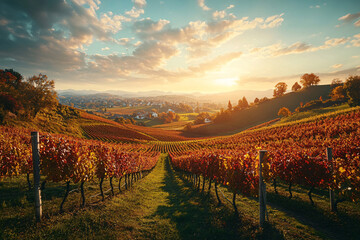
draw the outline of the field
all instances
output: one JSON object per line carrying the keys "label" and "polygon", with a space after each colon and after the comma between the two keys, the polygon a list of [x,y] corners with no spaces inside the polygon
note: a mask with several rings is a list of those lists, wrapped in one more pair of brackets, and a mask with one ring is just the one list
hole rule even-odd
{"label": "field", "polygon": [[[32,162],[29,135],[29,130],[16,128],[1,128],[0,197],[1,208],[0,235],[1,239],[58,239],[69,238],[185,239],[356,239],[360,233],[357,224],[360,220],[359,192],[360,174],[359,129],[360,109],[341,106],[323,111],[319,114],[265,123],[238,134],[212,138],[190,138],[182,136],[180,132],[129,125],[122,125],[101,118],[84,115],[83,128],[90,138],[102,141],[87,140],[55,134],[41,133],[40,146],[42,183],[46,180],[42,194],[44,215],[41,223],[35,223],[33,202]],[[259,227],[259,207],[258,196],[259,170],[258,149],[268,150],[262,173],[267,184],[267,221],[263,227]],[[334,193],[336,203],[334,211],[330,210],[329,187]],[[326,147],[333,148],[333,160],[331,164],[327,163]],[[131,136],[124,140],[123,135]],[[118,188],[119,180],[121,188],[121,193]]]}

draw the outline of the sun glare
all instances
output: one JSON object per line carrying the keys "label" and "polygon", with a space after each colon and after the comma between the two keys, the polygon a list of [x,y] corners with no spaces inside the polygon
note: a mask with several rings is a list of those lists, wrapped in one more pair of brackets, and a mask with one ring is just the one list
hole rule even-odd
{"label": "sun glare", "polygon": [[235,78],[223,78],[221,79],[217,79],[214,81],[216,85],[226,86],[227,87],[235,86],[237,83],[235,82],[239,79]]}

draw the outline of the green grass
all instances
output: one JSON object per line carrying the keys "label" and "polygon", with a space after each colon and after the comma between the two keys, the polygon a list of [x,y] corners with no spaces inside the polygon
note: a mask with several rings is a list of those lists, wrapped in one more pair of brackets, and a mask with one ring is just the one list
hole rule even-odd
{"label": "green grass", "polygon": [[295,111],[291,116],[283,118],[279,121],[278,120],[277,124],[287,123],[290,122],[297,121],[308,118],[315,117],[319,116],[319,115],[335,113],[340,111],[349,109],[351,107],[347,104],[341,104],[343,105],[329,107],[325,108],[316,109],[308,111],[296,113]]}
{"label": "green grass", "polygon": [[[268,199],[269,223],[260,231],[258,223],[258,204],[257,199],[238,196],[236,201],[239,211],[239,215],[235,215],[231,205],[221,196],[223,204],[218,207],[213,186],[209,195],[207,192],[208,182],[204,193],[197,191],[188,180],[182,177],[180,173],[172,170],[166,155],[162,155],[156,167],[144,178],[135,183],[132,188],[112,197],[107,194],[106,201],[101,201],[100,197],[88,198],[98,192],[98,182],[85,184],[87,203],[85,208],[79,208],[79,193],[71,193],[65,205],[65,213],[60,214],[58,210],[65,188],[63,184],[47,183],[47,187],[43,192],[43,208],[44,216],[41,223],[35,224],[32,191],[28,191],[26,181],[24,176],[7,179],[3,179],[0,183],[0,239],[356,239],[360,233],[357,225],[360,220],[360,205],[346,202],[339,205],[339,213],[330,213],[326,191],[315,191],[313,195],[316,206],[311,206],[306,195],[307,189],[294,186],[293,191],[294,196],[291,200],[287,198],[286,185],[279,183],[279,195],[275,194],[270,186],[268,186]],[[232,195],[225,187],[220,187],[226,198],[231,199]],[[106,179],[104,189],[108,189],[109,183]],[[76,189],[78,185],[71,185],[72,189]]]}
{"label": "green grass", "polygon": [[181,113],[183,114],[179,114],[180,118],[180,121],[191,121],[195,120],[198,114],[199,113]]}
{"label": "green grass", "polygon": [[292,92],[279,97],[270,99],[270,100],[256,105],[247,109],[233,113],[231,117],[225,121],[217,123],[206,124],[191,130],[191,132],[204,136],[212,136],[231,135],[245,130],[252,127],[274,119],[278,118],[277,114],[280,108],[285,107],[292,111],[299,107],[301,102],[306,103],[312,100],[316,100],[320,97],[325,100],[329,98],[329,94],[331,90],[331,85],[320,85],[318,86],[312,86],[297,92]]}

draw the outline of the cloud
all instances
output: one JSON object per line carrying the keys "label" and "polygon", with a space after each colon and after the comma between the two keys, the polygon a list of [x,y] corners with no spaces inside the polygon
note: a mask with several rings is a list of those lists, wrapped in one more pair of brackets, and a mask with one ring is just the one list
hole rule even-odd
{"label": "cloud", "polygon": [[212,13],[213,20],[214,19],[220,19],[225,18],[227,14],[226,14],[225,10],[220,11],[216,10],[216,11]]}
{"label": "cloud", "polygon": [[125,17],[121,15],[113,15],[113,12],[103,13],[100,19],[100,21],[103,27],[103,29],[114,34],[121,30],[122,30],[122,22],[129,22],[132,20],[129,18]]}
{"label": "cloud", "polygon": [[146,4],[146,0],[132,0],[132,1],[137,8],[144,8],[145,7],[147,3]]}
{"label": "cloud", "polygon": [[118,44],[125,46],[128,45],[131,40],[130,38],[122,38],[118,39],[117,43],[118,41]]}
{"label": "cloud", "polygon": [[243,53],[239,52],[227,53],[216,57],[210,60],[201,63],[195,66],[173,70],[168,70],[163,67],[166,61],[179,53],[179,51],[171,46],[153,42],[145,42],[133,52],[133,56],[127,56],[111,55],[107,56],[99,55],[92,55],[86,69],[80,70],[80,75],[82,74],[84,79],[89,73],[94,79],[94,76],[101,76],[101,79],[106,78],[106,79],[121,78],[128,83],[135,81],[159,82],[159,80],[165,82],[177,82],[182,80],[202,77],[209,72],[219,70],[227,64],[240,57]]}
{"label": "cloud", "polygon": [[156,41],[165,42],[172,45],[184,44],[189,53],[189,57],[202,57],[211,53],[211,50],[248,30],[256,28],[273,28],[279,26],[283,20],[283,13],[265,18],[256,18],[251,20],[247,17],[238,20],[234,15],[229,19],[225,19],[213,20],[209,22],[199,21],[190,22],[185,26],[181,28],[172,28],[167,20],[154,21],[150,19],[145,19],[138,21],[133,24],[133,29],[142,40],[147,41],[151,40]]}
{"label": "cloud", "polygon": [[164,19],[160,19],[159,21],[154,21],[149,18],[147,18],[135,22],[133,25],[135,32],[141,33],[148,34],[161,31],[164,27],[170,23],[169,21]]}
{"label": "cloud", "polygon": [[198,4],[200,8],[201,7],[204,11],[208,11],[211,9],[205,5],[205,0],[198,0]]}
{"label": "cloud", "polygon": [[320,5],[314,5],[316,6],[311,5],[310,8],[320,8]]}
{"label": "cloud", "polygon": [[335,69],[342,68],[343,66],[343,64],[335,64],[331,66],[331,67]]}
{"label": "cloud", "polygon": [[100,49],[103,51],[110,50],[110,48],[109,47],[105,47]]}
{"label": "cloud", "polygon": [[352,41],[351,39],[351,42],[352,46],[356,47],[360,47],[360,34],[357,34],[352,37],[354,37]]}
{"label": "cloud", "polygon": [[341,38],[334,38],[326,40],[323,45],[321,45],[317,47],[315,47],[309,44],[302,42],[298,42],[294,43],[289,46],[284,46],[280,43],[267,46],[254,48],[250,50],[250,53],[254,54],[258,54],[264,56],[271,57],[275,57],[292,54],[297,54],[307,52],[315,52],[315,51],[327,49],[341,45],[342,45],[350,41],[350,38],[346,38],[345,37]]}
{"label": "cloud", "polygon": [[109,74],[114,77],[119,76],[125,77],[130,75],[134,73],[145,74],[149,71],[162,67],[165,63],[165,61],[171,58],[179,53],[177,49],[171,46],[157,42],[145,42],[135,49],[132,56],[121,56],[113,54],[108,56],[98,55],[94,55],[90,56],[88,65],[84,70],[92,73]]}
{"label": "cloud", "polygon": [[125,12],[125,14],[133,18],[137,18],[141,15],[144,14],[144,9],[133,7],[132,8],[130,11]]}
{"label": "cloud", "polygon": [[227,9],[231,9],[235,7],[235,6],[231,4],[231,5],[228,6]]}
{"label": "cloud", "polygon": [[207,71],[220,69],[221,67],[238,58],[242,55],[242,52],[233,52],[225,54],[224,54],[217,57],[209,61],[202,63],[195,67],[189,67],[190,70],[196,73],[206,73]]}
{"label": "cloud", "polygon": [[359,20],[357,20],[354,24],[356,27],[360,27],[360,21],[359,17],[360,19],[360,11],[359,13],[351,14],[349,13],[343,16],[338,19],[340,21],[347,22],[351,22],[357,19],[359,19]]}

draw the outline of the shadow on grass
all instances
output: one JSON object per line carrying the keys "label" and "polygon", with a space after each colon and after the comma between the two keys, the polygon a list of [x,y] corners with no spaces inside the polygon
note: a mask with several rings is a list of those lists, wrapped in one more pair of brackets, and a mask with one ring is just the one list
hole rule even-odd
{"label": "shadow on grass", "polygon": [[[323,237],[339,239],[357,239],[360,234],[360,230],[359,226],[360,218],[359,216],[349,214],[340,210],[336,213],[331,213],[330,210],[325,210],[317,206],[316,199],[314,207],[308,201],[304,201],[298,198],[289,199],[288,196],[272,193],[267,193],[268,205],[275,209],[285,212],[288,215],[295,218],[304,225],[308,225],[325,235]],[[319,195],[323,196],[323,191],[319,191]],[[300,191],[292,191],[295,193],[303,193]],[[306,190],[302,192],[306,193]]]}
{"label": "shadow on grass", "polygon": [[282,237],[273,226],[268,226],[260,233],[258,226],[247,220],[243,219],[234,213],[232,209],[225,207],[216,207],[217,203],[212,197],[207,194],[202,194],[194,190],[189,183],[178,180],[170,166],[169,160],[166,160],[166,170],[163,189],[162,190],[169,193],[168,199],[169,201],[169,206],[160,206],[152,217],[157,216],[170,219],[175,225],[181,239],[244,239],[265,238],[264,235],[270,236],[265,239],[281,239]]}

